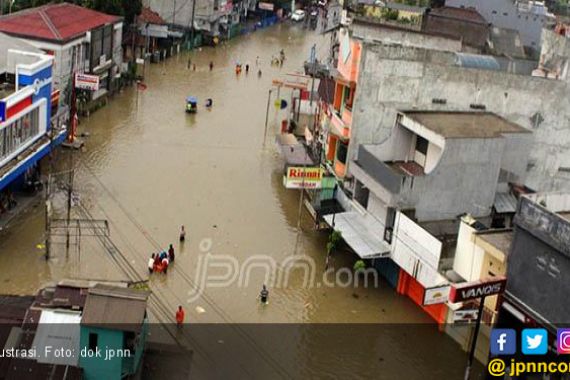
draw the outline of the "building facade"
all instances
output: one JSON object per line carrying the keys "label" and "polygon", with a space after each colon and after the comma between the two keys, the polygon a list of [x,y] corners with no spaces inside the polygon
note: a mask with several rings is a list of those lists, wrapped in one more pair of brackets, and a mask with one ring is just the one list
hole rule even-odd
{"label": "building facade", "polygon": [[123,23],[120,17],[108,15],[68,3],[51,4],[14,13],[5,16],[0,19],[0,31],[15,37],[23,39],[50,55],[54,56],[53,79],[53,86],[60,91],[61,103],[70,104],[74,74],[81,73],[96,75],[99,79],[99,86],[98,90],[86,94],[86,101],[96,100],[103,97],[115,89],[122,70],[122,49],[121,44]]}
{"label": "building facade", "polygon": [[523,45],[537,52],[540,51],[542,30],[547,25],[555,21],[555,17],[548,10],[544,3],[540,1],[490,0],[446,0],[445,4],[450,7],[469,8],[475,8],[490,24],[506,29],[514,29],[518,31],[521,37]]}
{"label": "building facade", "polygon": [[66,135],[66,129],[52,128],[50,121],[52,112],[52,73],[54,62],[53,57],[45,54],[16,50],[8,50],[1,65],[0,80],[2,88],[0,102],[0,190],[18,191],[22,189],[28,180],[39,180],[38,162],[64,140]]}

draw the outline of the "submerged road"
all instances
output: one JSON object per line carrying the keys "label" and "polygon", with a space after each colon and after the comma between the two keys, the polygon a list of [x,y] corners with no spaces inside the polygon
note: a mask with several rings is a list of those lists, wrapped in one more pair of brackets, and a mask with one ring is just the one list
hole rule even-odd
{"label": "submerged road", "polygon": [[[81,124],[80,131],[89,133],[85,151],[77,155],[75,189],[80,204],[92,217],[110,221],[111,238],[140,276],[147,278],[146,262],[150,254],[173,243],[178,258],[168,275],[152,274],[150,284],[172,315],[179,304],[184,306],[189,324],[214,323],[220,326],[201,325],[192,332],[192,341],[202,347],[204,362],[212,368],[219,359],[238,363],[228,371],[242,371],[243,377],[308,378],[329,378],[339,376],[350,378],[461,379],[466,356],[450,338],[439,332],[428,316],[408,299],[398,295],[382,279],[376,284],[354,286],[343,267],[351,268],[355,257],[343,251],[333,257],[334,273],[324,274],[327,234],[311,231],[312,223],[305,214],[301,234],[297,230],[298,192],[282,188],[282,162],[273,143],[274,129],[283,115],[270,108],[271,130],[264,148],[262,143],[268,90],[273,79],[300,69],[315,42],[319,59],[326,56],[330,37],[315,35],[299,27],[283,24],[233,40],[222,46],[183,54],[147,68],[147,91],[126,90]],[[61,242],[55,246],[50,261],[43,260],[41,246],[44,236],[44,212],[40,206],[22,217],[18,224],[0,236],[0,282],[5,293],[32,293],[45,283],[67,277],[118,280],[126,278],[94,238],[83,238],[80,249],[74,244],[67,255]],[[199,111],[195,116],[184,113],[186,96],[199,97]],[[257,296],[263,283],[272,284],[268,306],[260,307]],[[283,68],[269,66],[269,60],[284,48],[287,58]],[[250,63],[250,73],[235,77],[234,63]],[[178,244],[179,225],[186,225],[187,239],[183,245]],[[204,108],[205,99],[212,98],[215,106],[209,111]],[[261,78],[257,77],[256,56],[260,59]],[[188,57],[197,67],[196,71],[187,69]],[[61,193],[56,199],[59,213],[63,203]],[[244,324],[283,324],[259,327]],[[291,94],[283,90],[280,96],[288,99]],[[77,205],[73,215],[83,216]],[[209,61],[215,62],[213,71],[208,70]]]}

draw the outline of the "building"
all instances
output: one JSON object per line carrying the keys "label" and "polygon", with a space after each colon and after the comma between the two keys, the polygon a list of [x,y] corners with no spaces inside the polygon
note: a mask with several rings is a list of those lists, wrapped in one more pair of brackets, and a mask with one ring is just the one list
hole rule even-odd
{"label": "building", "polygon": [[497,191],[505,186],[503,173],[511,173],[513,179],[523,179],[532,135],[529,131],[494,114],[479,111],[461,112],[420,111],[400,111],[389,137],[381,144],[359,146],[357,157],[348,165],[348,173],[354,180],[351,208],[342,213],[324,216],[333,229],[340,231],[344,239],[362,259],[388,258],[397,265],[399,273],[396,287],[399,292],[410,297],[437,321],[444,324],[447,317],[447,308],[444,304],[423,306],[425,289],[449,283],[446,272],[452,269],[455,236],[458,228],[458,217],[466,212],[489,219]]}
{"label": "building", "polygon": [[135,374],[140,367],[148,329],[148,319],[146,311],[148,292],[126,288],[120,288],[98,284],[88,290],[88,291],[81,319],[80,340],[79,346],[83,350],[94,350],[100,349],[113,350],[120,354],[110,360],[103,360],[97,357],[82,356],[79,361],[79,365],[83,369],[84,379],[121,379]]}
{"label": "building", "polygon": [[[369,33],[370,27],[354,27],[359,22],[354,19],[352,39],[360,41],[362,47],[359,70],[358,85],[355,95],[352,116],[351,136],[348,151],[348,171],[361,145],[381,143],[389,137],[400,109],[449,110],[485,110],[535,132],[523,184],[537,191],[559,191],[570,187],[570,177],[567,170],[570,165],[570,149],[566,139],[567,131],[559,127],[570,124],[570,78],[563,69],[559,77],[549,80],[531,75],[537,64],[529,61],[451,51],[452,44],[447,51],[417,46],[423,39],[432,44],[431,39],[409,34],[405,44],[398,44],[393,40],[384,43],[377,34],[373,34],[372,41]],[[558,61],[566,62],[564,46],[556,42],[565,37],[547,31],[543,34],[544,46],[553,48],[545,51],[545,56],[559,56]],[[345,186],[351,190],[353,185],[348,181]]]}
{"label": "building", "polygon": [[52,73],[54,61],[53,57],[42,53],[41,51],[0,33],[1,55],[0,60],[0,190],[2,194],[0,205],[2,213],[12,206],[11,193],[34,188],[35,183],[40,181],[40,160],[65,140],[67,132],[64,127],[52,126]]}
{"label": "building", "polygon": [[58,3],[28,9],[0,17],[0,31],[10,35],[24,40],[54,57],[53,80],[53,86],[60,91],[60,98],[63,103],[70,104],[71,96],[71,89],[75,73],[84,73],[98,76],[98,89],[92,92],[86,92],[85,97],[87,102],[95,101],[103,98],[110,92],[116,89],[122,70],[122,49],[121,44],[123,27],[123,23],[120,17],[108,15],[75,5],[67,3]]}
{"label": "building", "polygon": [[545,327],[555,334],[557,327],[566,326],[570,310],[567,302],[561,302],[568,290],[570,267],[570,244],[568,240],[570,236],[570,193],[537,193],[522,196],[519,203],[516,216],[513,240],[507,262],[508,281],[500,318],[505,321],[511,318],[518,319],[521,324],[534,323]]}
{"label": "building", "polygon": [[[231,25],[234,20],[232,16],[234,5],[232,1],[222,0],[201,0],[194,2],[187,1],[187,2],[182,1],[175,3],[169,0],[146,0],[144,5],[155,11],[165,20],[167,24],[187,29],[192,27],[204,37],[204,42],[209,43],[215,39],[227,36]],[[250,3],[255,6],[257,2],[247,1],[236,2],[235,6],[243,10],[245,18],[251,8]]]}
{"label": "building", "polygon": [[450,7],[465,8],[475,8],[491,25],[505,29],[513,29],[518,31],[521,37],[523,45],[528,49],[537,53],[540,51],[542,29],[555,21],[554,15],[549,12],[544,2],[530,0],[526,1],[504,0],[446,0],[445,5]]}
{"label": "building", "polygon": [[351,132],[353,103],[357,85],[357,81],[359,72],[361,47],[360,43],[349,38],[348,31],[343,29],[339,35],[340,42],[339,57],[336,70],[333,70],[334,88],[334,95],[332,103],[322,104],[323,114],[322,120],[325,139],[324,149],[326,165],[331,173],[340,179],[345,178],[348,148]]}
{"label": "building", "polygon": [[[119,379],[134,375],[140,367],[147,331],[146,303],[149,293],[145,291],[129,289],[124,283],[102,283],[72,280],[62,280],[57,285],[44,287],[33,297],[0,296],[0,322],[0,345],[7,350],[14,349],[21,353],[34,351],[32,356],[3,359],[0,363],[0,379],[20,378],[24,379],[37,378],[70,379]],[[112,358],[106,357],[108,350],[112,350],[117,356]],[[67,350],[72,354],[66,355],[57,354],[58,350]],[[89,354],[88,349],[92,349],[93,354]],[[98,347],[99,355],[95,354]]]}
{"label": "building", "polygon": [[437,33],[460,39],[467,45],[475,48],[481,50],[485,49],[489,36],[489,26],[484,17],[473,8],[441,7],[427,10],[422,21],[422,31],[432,33]]}
{"label": "building", "polygon": [[420,26],[426,8],[417,6],[409,5],[402,3],[386,1],[382,1],[378,2],[374,2],[370,4],[366,3],[361,3],[363,10],[363,15],[367,17],[382,19],[389,21],[393,21],[400,24],[406,24],[412,26]]}

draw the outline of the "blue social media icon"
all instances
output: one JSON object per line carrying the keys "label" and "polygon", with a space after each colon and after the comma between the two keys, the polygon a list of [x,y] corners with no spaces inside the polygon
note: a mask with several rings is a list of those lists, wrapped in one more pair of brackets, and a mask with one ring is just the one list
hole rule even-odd
{"label": "blue social media icon", "polygon": [[546,330],[541,328],[535,328],[533,329],[523,329],[521,337],[521,350],[523,354],[528,355],[545,355],[548,350],[548,334]]}
{"label": "blue social media icon", "polygon": [[512,355],[516,353],[516,333],[514,329],[492,329],[491,333],[490,342],[490,350],[492,355]]}

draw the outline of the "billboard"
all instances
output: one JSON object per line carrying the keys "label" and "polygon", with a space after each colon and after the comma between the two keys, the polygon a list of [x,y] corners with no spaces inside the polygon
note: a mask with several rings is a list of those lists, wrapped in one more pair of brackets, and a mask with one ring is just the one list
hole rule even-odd
{"label": "billboard", "polygon": [[95,75],[82,74],[78,73],[75,76],[75,86],[77,89],[81,89],[93,91],[97,91],[99,88],[99,77]]}
{"label": "billboard", "polygon": [[283,178],[284,186],[289,189],[320,189],[322,185],[323,170],[319,167],[295,167],[291,166],[293,167],[288,167],[286,173]]}

